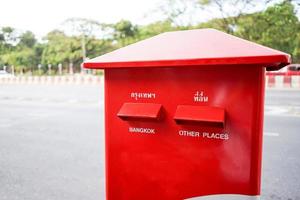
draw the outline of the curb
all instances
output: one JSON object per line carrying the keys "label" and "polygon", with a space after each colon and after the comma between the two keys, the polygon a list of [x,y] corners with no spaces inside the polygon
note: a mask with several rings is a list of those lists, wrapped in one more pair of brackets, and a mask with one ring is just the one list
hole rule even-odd
{"label": "curb", "polygon": [[[84,84],[86,85],[95,84],[99,84],[104,82],[104,77],[102,76],[20,76],[16,77],[4,77],[0,78],[0,84],[38,84],[51,85],[68,84],[72,84],[72,85],[76,84],[80,85]],[[287,75],[266,75],[266,81],[265,79],[266,87],[267,88],[296,88],[300,89],[300,77],[299,75],[295,76]]]}
{"label": "curb", "polygon": [[266,75],[266,88],[296,88],[300,89],[300,76],[298,75],[293,76],[289,75]]}
{"label": "curb", "polygon": [[20,76],[16,77],[4,77],[0,78],[0,84],[32,84],[53,85],[68,84],[72,84],[72,85],[76,84],[80,85],[84,84],[88,85],[93,84],[99,84],[104,82],[103,77],[104,76]]}

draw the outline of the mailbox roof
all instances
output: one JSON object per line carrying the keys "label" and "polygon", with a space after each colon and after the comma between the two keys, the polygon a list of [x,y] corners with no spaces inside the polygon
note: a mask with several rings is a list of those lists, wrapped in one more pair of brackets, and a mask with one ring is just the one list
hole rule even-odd
{"label": "mailbox roof", "polygon": [[275,70],[283,67],[291,62],[291,58],[288,54],[236,37],[214,29],[198,29],[194,30],[180,31],[163,33],[145,40],[138,42],[84,62],[84,67],[96,69],[134,67],[172,67],[191,66],[200,67],[204,65],[223,65],[246,64],[260,64],[270,70]]}

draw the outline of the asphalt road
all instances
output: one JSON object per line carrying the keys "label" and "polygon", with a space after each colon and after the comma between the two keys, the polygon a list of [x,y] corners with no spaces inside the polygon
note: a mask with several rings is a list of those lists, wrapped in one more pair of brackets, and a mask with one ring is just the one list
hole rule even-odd
{"label": "asphalt road", "polygon": [[[99,86],[48,86],[26,85],[0,85],[0,200],[97,200],[104,199],[104,181],[103,114],[103,93],[103,88]],[[300,200],[300,90],[268,90],[266,96],[263,163],[262,194],[262,200]]]}

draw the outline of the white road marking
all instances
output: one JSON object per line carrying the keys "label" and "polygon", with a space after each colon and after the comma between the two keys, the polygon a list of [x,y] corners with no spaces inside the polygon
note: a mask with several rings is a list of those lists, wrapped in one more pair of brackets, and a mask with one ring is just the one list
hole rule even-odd
{"label": "white road marking", "polygon": [[273,132],[264,132],[264,136],[278,137],[279,135],[279,133]]}
{"label": "white road marking", "polygon": [[267,105],[266,107],[265,105],[265,110],[264,115],[267,116],[272,116],[289,117],[300,117],[300,107],[298,106],[274,106]]}
{"label": "white road marking", "polygon": [[275,106],[265,106],[265,115],[281,115],[287,113],[288,113],[289,109],[283,107]]}

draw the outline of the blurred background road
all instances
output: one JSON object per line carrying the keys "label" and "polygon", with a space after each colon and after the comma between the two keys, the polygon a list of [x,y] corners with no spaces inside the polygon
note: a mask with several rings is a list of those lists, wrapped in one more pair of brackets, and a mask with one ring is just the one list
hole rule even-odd
{"label": "blurred background road", "polygon": [[[103,97],[103,87],[95,85],[41,85],[0,85],[0,200],[22,200],[26,199],[35,200],[60,200],[64,199],[81,200],[95,200],[104,199],[104,174]],[[300,90],[274,90],[267,90],[266,96],[263,163],[262,200],[300,200]]]}

